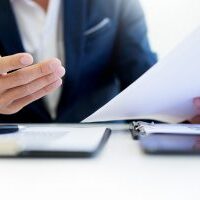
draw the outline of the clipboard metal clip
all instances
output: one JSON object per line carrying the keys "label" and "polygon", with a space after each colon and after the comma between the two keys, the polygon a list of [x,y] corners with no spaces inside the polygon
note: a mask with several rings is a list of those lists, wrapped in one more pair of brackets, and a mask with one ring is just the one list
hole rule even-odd
{"label": "clipboard metal clip", "polygon": [[150,125],[154,126],[156,124],[153,122],[149,123],[141,121],[133,121],[131,124],[131,128],[130,128],[133,139],[137,140],[140,138],[138,137],[143,137],[148,136],[148,134],[145,130],[145,125],[152,126]]}

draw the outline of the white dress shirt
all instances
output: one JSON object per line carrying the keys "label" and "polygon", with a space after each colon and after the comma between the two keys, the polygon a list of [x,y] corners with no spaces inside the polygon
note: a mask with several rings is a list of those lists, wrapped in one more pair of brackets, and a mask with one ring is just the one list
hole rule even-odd
{"label": "white dress shirt", "polygon": [[[16,18],[18,26],[22,40],[25,50],[33,55],[34,61],[35,63],[54,57],[60,58],[63,64],[64,62],[64,54],[62,24],[61,4],[61,0],[49,0],[49,4],[47,12],[46,12],[35,2],[31,0],[11,0],[12,5]],[[58,90],[49,95],[45,98],[45,102],[46,106],[50,113],[52,118],[56,118],[56,111],[58,103],[60,97],[61,89]]]}

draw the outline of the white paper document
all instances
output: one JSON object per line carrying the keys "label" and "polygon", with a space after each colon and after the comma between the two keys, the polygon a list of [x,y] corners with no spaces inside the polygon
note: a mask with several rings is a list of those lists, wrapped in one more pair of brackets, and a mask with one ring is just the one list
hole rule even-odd
{"label": "white paper document", "polygon": [[162,121],[172,123],[180,122],[188,119],[195,115],[195,109],[193,105],[193,98],[200,96],[200,28],[195,31],[180,44],[167,56],[161,60],[154,66],[136,81],[125,90],[93,114],[84,120],[83,122],[112,121],[112,120],[141,119],[149,119]]}

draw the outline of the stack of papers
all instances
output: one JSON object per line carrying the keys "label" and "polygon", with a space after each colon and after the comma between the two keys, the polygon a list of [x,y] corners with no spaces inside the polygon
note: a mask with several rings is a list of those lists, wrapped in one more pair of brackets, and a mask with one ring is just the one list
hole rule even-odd
{"label": "stack of papers", "polygon": [[84,122],[110,121],[114,120],[141,119],[149,119],[162,121],[172,123],[177,123],[188,119],[197,114],[193,105],[193,98],[200,96],[200,27],[173,50],[170,54],[160,61],[136,81],[108,103],[83,121]]}

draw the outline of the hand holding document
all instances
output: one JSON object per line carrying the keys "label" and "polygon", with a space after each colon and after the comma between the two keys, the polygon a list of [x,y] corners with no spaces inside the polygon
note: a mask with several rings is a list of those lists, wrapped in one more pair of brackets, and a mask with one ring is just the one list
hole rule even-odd
{"label": "hand holding document", "polygon": [[193,98],[200,96],[200,28],[194,32],[179,45],[167,56],[159,62],[136,81],[125,90],[93,114],[84,120],[83,122],[110,121],[114,120],[141,119],[149,119],[162,121],[172,123],[177,123],[188,119],[197,114],[193,105]]}

